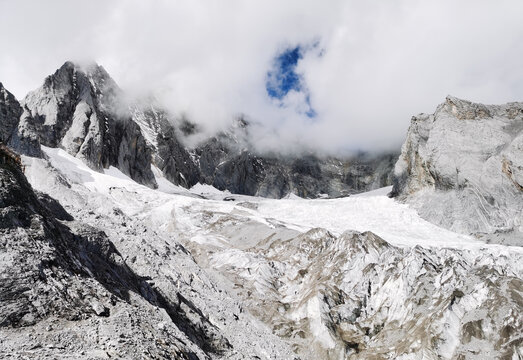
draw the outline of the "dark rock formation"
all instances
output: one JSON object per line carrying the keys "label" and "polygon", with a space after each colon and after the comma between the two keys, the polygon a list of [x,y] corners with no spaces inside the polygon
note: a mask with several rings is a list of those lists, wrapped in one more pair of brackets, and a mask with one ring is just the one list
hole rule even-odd
{"label": "dark rock formation", "polygon": [[18,102],[14,96],[8,91],[4,87],[0,81],[0,141],[6,143],[10,140],[11,136],[17,125],[20,117],[22,113],[22,110]]}
{"label": "dark rock formation", "polygon": [[240,125],[234,127],[229,131],[219,134],[197,147],[194,152],[200,168],[200,182],[212,185],[221,190],[228,190],[235,193],[273,198],[280,198],[292,193],[301,197],[312,198],[324,196],[333,198],[370,190],[391,184],[392,167],[398,155],[394,154],[368,155],[364,154],[343,157],[321,156],[311,153],[304,153],[284,155],[280,154],[262,153],[255,151],[249,140],[248,123],[243,120]]}
{"label": "dark rock formation", "polygon": [[165,111],[155,109],[150,103],[143,106],[135,106],[132,111],[133,115],[133,120],[138,123],[146,138],[153,154],[153,162],[162,172],[166,179],[176,185],[180,185],[186,187],[190,187],[196,184],[199,179],[199,170],[187,150],[179,140],[180,135],[177,130],[173,125],[168,115]]}
{"label": "dark rock formation", "polygon": [[154,161],[167,179],[175,184],[189,187],[198,182],[211,185],[221,190],[227,190],[233,193],[274,198],[280,198],[292,193],[302,197],[315,198],[320,196],[339,197],[390,185],[393,165],[397,158],[397,154],[368,155],[364,154],[342,157],[323,157],[310,153],[302,153],[285,155],[258,152],[252,143],[249,123],[240,117],[229,129],[201,142],[195,147],[191,149],[183,145],[184,136],[198,134],[198,128],[186,120],[178,122],[171,118],[166,111],[143,107],[147,110],[134,109],[133,118],[140,126],[154,154]]}

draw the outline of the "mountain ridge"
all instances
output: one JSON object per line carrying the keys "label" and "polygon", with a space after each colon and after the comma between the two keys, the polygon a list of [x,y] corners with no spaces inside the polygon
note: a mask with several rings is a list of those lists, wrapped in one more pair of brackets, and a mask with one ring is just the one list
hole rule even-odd
{"label": "mountain ridge", "polygon": [[371,156],[321,157],[314,153],[287,155],[258,153],[252,143],[249,122],[244,121],[242,126],[236,126],[241,120],[232,121],[231,128],[203,140],[194,148],[187,147],[183,140],[187,130],[198,133],[198,127],[188,121],[180,122],[166,110],[151,101],[141,101],[129,104],[122,91],[103,67],[95,63],[81,65],[68,61],[52,74],[46,77],[42,86],[26,95],[21,103],[22,113],[13,136],[12,147],[25,155],[42,156],[38,143],[46,146],[63,148],[71,154],[85,160],[89,165],[98,170],[114,166],[135,180],[153,188],[157,186],[151,165],[159,169],[167,180],[174,184],[189,188],[198,183],[212,185],[221,190],[228,190],[233,193],[280,198],[292,193],[299,196],[313,198],[325,196],[338,197],[390,185],[394,153]]}

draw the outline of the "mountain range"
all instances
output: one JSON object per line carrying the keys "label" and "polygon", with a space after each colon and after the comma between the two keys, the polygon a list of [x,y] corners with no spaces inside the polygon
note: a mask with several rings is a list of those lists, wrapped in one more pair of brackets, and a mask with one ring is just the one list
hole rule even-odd
{"label": "mountain range", "polygon": [[101,66],[66,63],[20,102],[0,84],[0,358],[280,359],[523,359],[523,103],[483,105],[449,96],[433,113],[413,116],[401,153],[363,154],[341,157],[321,155],[310,151],[295,153],[262,153],[253,144],[252,124],[243,117],[233,120],[229,128],[189,146],[189,137],[202,135],[198,125],[176,117],[153,100],[130,100]]}

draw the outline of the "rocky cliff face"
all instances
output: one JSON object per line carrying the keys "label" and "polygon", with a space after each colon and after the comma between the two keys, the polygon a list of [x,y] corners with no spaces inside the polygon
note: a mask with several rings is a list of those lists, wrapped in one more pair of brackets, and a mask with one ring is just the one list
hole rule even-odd
{"label": "rocky cliff face", "polygon": [[185,146],[181,143],[179,139],[181,135],[178,129],[174,126],[173,122],[168,113],[157,106],[153,105],[154,101],[150,101],[153,102],[148,104],[135,105],[131,108],[134,121],[139,124],[142,131],[153,154],[153,162],[171,183],[189,188],[197,183],[200,179],[200,172]]}
{"label": "rocky cliff face", "polygon": [[0,139],[3,143],[7,143],[10,139],[14,130],[17,125],[22,112],[22,110],[18,102],[14,96],[6,89],[4,87],[2,83],[0,83]]}
{"label": "rocky cliff face", "polygon": [[7,144],[13,149],[18,152],[33,156],[41,156],[40,145],[36,137],[19,129],[20,118],[23,112],[22,108],[14,96],[0,83],[0,142]]}
{"label": "rocky cliff face", "polygon": [[139,126],[133,121],[121,101],[121,91],[103,68],[95,64],[83,67],[67,61],[60,69],[46,78],[42,87],[28,94],[23,102],[23,113],[20,120],[19,133],[37,139],[43,145],[50,147],[61,147],[71,154],[85,161],[96,170],[114,166],[138,182],[151,186],[156,186],[153,174],[150,168],[151,162],[151,153],[141,133]]}
{"label": "rocky cliff face", "polygon": [[523,103],[513,103],[497,106],[488,106],[458,99],[450,96],[440,105],[432,115],[421,114],[413,118],[399,159],[395,167],[395,182],[392,194],[404,199],[416,207],[424,218],[457,232],[472,233],[489,241],[506,242],[522,245],[523,233]]}
{"label": "rocky cliff face", "polygon": [[316,155],[312,153],[301,153],[288,155],[264,153],[257,152],[250,141],[249,123],[240,119],[233,127],[200,145],[194,150],[195,158],[199,165],[201,173],[201,182],[212,185],[221,190],[228,190],[234,193],[273,198],[281,198],[291,193],[306,198],[329,197],[340,197],[389,185],[391,180],[391,169],[396,158],[395,154],[349,156],[340,158]]}

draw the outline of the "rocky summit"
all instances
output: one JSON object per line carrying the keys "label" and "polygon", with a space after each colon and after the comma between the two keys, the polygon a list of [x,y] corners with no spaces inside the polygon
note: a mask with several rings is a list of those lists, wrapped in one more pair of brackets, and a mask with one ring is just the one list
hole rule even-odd
{"label": "rocky summit", "polygon": [[260,152],[252,138],[256,125],[241,116],[220,132],[206,138],[198,125],[175,117],[154,99],[129,100],[101,66],[66,63],[20,102],[0,84],[0,358],[136,359],[523,359],[523,163],[523,106],[520,102],[497,106],[477,104],[449,96],[433,115],[414,116],[400,154],[329,156],[308,151],[290,154]]}

